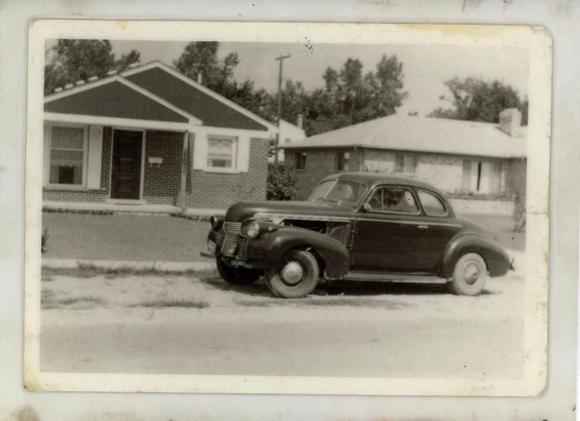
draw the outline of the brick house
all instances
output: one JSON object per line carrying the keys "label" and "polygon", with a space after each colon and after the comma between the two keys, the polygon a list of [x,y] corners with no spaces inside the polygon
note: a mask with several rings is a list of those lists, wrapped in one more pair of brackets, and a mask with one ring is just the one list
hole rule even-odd
{"label": "brick house", "polygon": [[516,109],[508,109],[500,113],[500,124],[411,116],[392,115],[316,135],[283,146],[286,165],[295,172],[299,199],[304,199],[316,184],[324,177],[332,173],[343,171],[366,171],[415,177],[433,184],[452,198],[455,205],[461,211],[480,213],[498,213],[513,214],[516,200],[525,201],[526,127],[521,126],[521,113]]}
{"label": "brick house", "polygon": [[102,78],[94,78],[58,89],[44,99],[44,178],[43,201],[96,202],[175,205],[183,207],[222,208],[241,199],[263,200],[266,196],[267,164],[269,145],[278,128],[263,119],[160,62],[153,62]]}

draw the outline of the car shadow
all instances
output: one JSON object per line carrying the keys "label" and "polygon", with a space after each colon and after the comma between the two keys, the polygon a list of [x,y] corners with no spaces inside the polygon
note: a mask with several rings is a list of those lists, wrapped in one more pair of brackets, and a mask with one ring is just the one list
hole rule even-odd
{"label": "car shadow", "polygon": [[343,280],[324,283],[319,286],[315,292],[321,295],[346,295],[359,296],[382,295],[435,295],[450,294],[446,285],[434,284],[421,284],[388,282],[350,281]]}
{"label": "car shadow", "polygon": [[[444,284],[396,283],[398,282],[360,281],[341,280],[335,281],[323,282],[312,292],[311,297],[334,296],[348,296],[357,297],[387,295],[395,296],[400,295],[453,295]],[[224,291],[233,291],[238,293],[255,297],[264,297],[271,298],[272,295],[265,285],[263,278],[260,278],[255,284],[245,285],[236,285],[227,283],[219,274],[215,274],[202,279],[202,282],[213,288]],[[485,290],[479,295],[498,295],[496,291]]]}

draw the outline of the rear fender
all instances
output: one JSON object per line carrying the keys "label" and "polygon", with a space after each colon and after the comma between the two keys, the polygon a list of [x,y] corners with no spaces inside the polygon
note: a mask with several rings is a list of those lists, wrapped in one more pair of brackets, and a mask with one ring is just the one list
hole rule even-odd
{"label": "rear fender", "polygon": [[468,253],[477,253],[485,260],[489,274],[492,277],[504,275],[510,268],[510,260],[508,256],[498,243],[491,239],[475,234],[460,234],[450,240],[443,252],[438,265],[438,272],[442,277],[447,278],[452,277],[455,266],[458,260],[464,255]]}
{"label": "rear fender", "polygon": [[274,266],[280,262],[284,255],[294,249],[310,249],[319,257],[323,260],[327,278],[340,278],[349,270],[349,254],[346,245],[338,240],[327,235],[303,228],[293,227],[284,227],[271,232],[265,232],[260,237],[260,242],[265,252],[265,261],[268,266]]}

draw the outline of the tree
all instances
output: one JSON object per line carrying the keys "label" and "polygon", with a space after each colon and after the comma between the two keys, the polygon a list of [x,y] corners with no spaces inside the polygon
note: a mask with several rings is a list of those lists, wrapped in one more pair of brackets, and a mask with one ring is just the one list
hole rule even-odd
{"label": "tree", "polygon": [[239,61],[237,53],[229,53],[224,59],[220,61],[217,55],[219,47],[219,42],[189,42],[178,59],[174,61],[174,66],[182,73],[191,79],[196,80],[201,76],[202,83],[209,88],[221,94],[227,94],[232,88],[235,83],[233,80],[233,72]]}
{"label": "tree", "polygon": [[500,112],[508,108],[518,108],[522,113],[522,124],[527,124],[528,100],[521,100],[517,92],[510,86],[502,83],[496,80],[489,82],[479,79],[469,77],[464,79],[456,78],[444,82],[451,94],[451,98],[442,97],[450,102],[451,106],[447,108],[439,107],[430,114],[431,117],[446,118],[462,120],[479,121],[496,123],[499,122],[499,116]]}
{"label": "tree", "polygon": [[[378,63],[374,72],[364,73],[363,65],[360,60],[352,58],[347,59],[339,71],[328,66],[322,75],[324,86],[307,92],[300,82],[285,81],[282,91],[282,118],[288,121],[296,121],[297,114],[302,114],[304,118],[304,127],[307,134],[311,135],[393,114],[406,97],[407,93],[403,91],[403,64],[394,56],[388,57],[384,54]],[[274,106],[278,98],[274,95],[268,115],[275,115]]]}
{"label": "tree", "polygon": [[118,60],[112,50],[111,42],[107,40],[74,40],[62,39],[46,52],[46,61],[44,79],[44,90],[45,94],[53,93],[54,89],[79,80],[85,80],[93,76],[104,77],[110,70],[121,71],[133,63],[139,62],[140,54],[136,49],[122,55]]}

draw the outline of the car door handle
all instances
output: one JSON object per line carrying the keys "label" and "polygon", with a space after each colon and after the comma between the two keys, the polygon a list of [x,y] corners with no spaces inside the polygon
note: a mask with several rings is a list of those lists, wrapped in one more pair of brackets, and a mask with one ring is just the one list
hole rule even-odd
{"label": "car door handle", "polygon": [[429,228],[429,226],[424,224],[421,224],[416,227],[420,230],[425,230]]}

